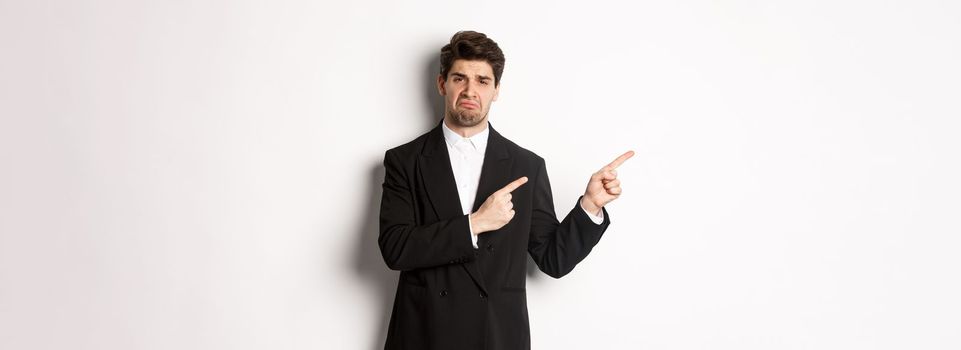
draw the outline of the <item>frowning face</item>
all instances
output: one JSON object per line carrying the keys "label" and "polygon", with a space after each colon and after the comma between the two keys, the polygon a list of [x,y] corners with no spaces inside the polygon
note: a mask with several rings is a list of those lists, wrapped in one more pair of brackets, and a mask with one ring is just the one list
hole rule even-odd
{"label": "frowning face", "polygon": [[486,121],[491,103],[497,99],[499,86],[495,85],[493,69],[490,64],[482,60],[458,60],[454,61],[446,77],[439,75],[437,83],[439,92],[445,98],[445,117],[458,126],[465,127],[472,127]]}

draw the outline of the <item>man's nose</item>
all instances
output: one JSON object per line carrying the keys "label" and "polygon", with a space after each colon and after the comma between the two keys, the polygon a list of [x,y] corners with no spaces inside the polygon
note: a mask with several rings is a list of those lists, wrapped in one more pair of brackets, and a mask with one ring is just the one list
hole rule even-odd
{"label": "man's nose", "polygon": [[475,97],[476,89],[476,88],[472,82],[468,82],[465,87],[462,93],[465,97]]}

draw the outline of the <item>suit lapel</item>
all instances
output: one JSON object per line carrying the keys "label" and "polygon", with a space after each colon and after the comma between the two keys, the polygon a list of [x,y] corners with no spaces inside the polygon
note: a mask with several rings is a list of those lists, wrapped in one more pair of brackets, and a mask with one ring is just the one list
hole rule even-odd
{"label": "suit lapel", "polygon": [[[422,176],[429,199],[437,217],[444,220],[463,215],[451,164],[441,125],[439,125],[429,133],[425,148],[420,157],[420,161],[423,166]],[[492,179],[485,180],[485,173],[487,178],[493,177],[497,178],[502,171],[500,162],[492,162],[489,157],[494,149],[492,148],[495,132],[491,128],[491,134],[489,138],[477,194],[479,199],[482,194],[484,199],[475,200],[474,212],[480,205],[476,203],[482,203],[493,191],[485,194],[483,189],[495,185]],[[461,264],[484,295],[489,294],[476,261],[463,264]],[[480,245],[481,234],[478,241]],[[506,149],[501,145],[500,149]]]}
{"label": "suit lapel", "polygon": [[[490,126],[490,132],[476,197],[473,206],[473,211],[476,211],[487,199],[491,194],[507,185],[512,179],[510,177],[513,160],[508,152],[506,140]],[[501,236],[500,231],[495,231],[482,234],[478,236],[478,247],[483,248],[492,242],[497,240]]]}
{"label": "suit lapel", "polygon": [[506,140],[489,125],[490,131],[488,139],[488,144],[486,150],[476,197],[472,207],[474,212],[482,205],[491,194],[507,185],[513,179],[509,179],[512,161],[506,146]]}
{"label": "suit lapel", "polygon": [[431,205],[439,219],[445,220],[463,215],[451,165],[441,126],[439,125],[429,133],[420,161],[423,166],[422,177]]}
{"label": "suit lapel", "polygon": [[[437,216],[442,219],[446,219],[463,215],[448,152],[441,127],[440,125],[430,132],[420,159],[423,169],[422,175],[429,198]],[[507,141],[490,126],[490,132],[475,200],[472,207],[472,211],[476,211],[492,193],[507,185],[511,181],[510,176],[512,160],[506,146]]]}

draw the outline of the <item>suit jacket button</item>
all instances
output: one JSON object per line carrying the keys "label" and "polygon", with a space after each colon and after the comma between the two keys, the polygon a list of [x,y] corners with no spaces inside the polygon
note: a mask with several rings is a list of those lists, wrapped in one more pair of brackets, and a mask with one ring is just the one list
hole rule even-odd
{"label": "suit jacket button", "polygon": [[448,295],[448,291],[447,290],[444,290],[440,291],[439,295],[442,297],[446,297]]}
{"label": "suit jacket button", "polygon": [[486,301],[486,295],[484,293],[480,293],[480,297],[481,299],[485,299]]}
{"label": "suit jacket button", "polygon": [[449,264],[454,264],[455,262],[456,261],[453,260],[449,261]]}
{"label": "suit jacket button", "polygon": [[493,246],[494,245],[490,244],[487,246],[487,250],[492,253],[494,250]]}

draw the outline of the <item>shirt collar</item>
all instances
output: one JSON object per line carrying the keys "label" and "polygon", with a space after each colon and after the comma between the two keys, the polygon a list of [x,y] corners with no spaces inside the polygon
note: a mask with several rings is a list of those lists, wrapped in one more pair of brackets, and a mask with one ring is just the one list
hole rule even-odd
{"label": "shirt collar", "polygon": [[483,154],[485,152],[489,137],[490,129],[489,124],[480,132],[469,138],[464,138],[449,128],[446,124],[446,122],[441,122],[445,140],[449,146],[453,147],[460,142],[467,142],[474,147],[475,150]]}

